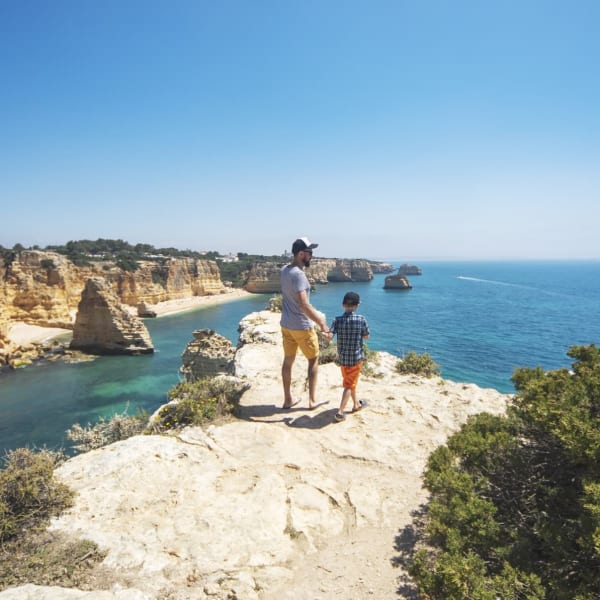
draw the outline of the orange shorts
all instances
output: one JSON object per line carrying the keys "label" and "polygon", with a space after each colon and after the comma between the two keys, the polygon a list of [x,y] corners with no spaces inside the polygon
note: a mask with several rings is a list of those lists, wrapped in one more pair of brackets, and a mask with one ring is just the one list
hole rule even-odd
{"label": "orange shorts", "polygon": [[319,356],[319,344],[316,332],[313,328],[305,330],[293,330],[281,327],[283,342],[284,356],[295,356],[299,347],[308,361]]}
{"label": "orange shorts", "polygon": [[360,361],[357,365],[351,366],[341,366],[341,370],[343,378],[343,387],[346,389],[350,389],[352,390],[356,389],[363,361]]}

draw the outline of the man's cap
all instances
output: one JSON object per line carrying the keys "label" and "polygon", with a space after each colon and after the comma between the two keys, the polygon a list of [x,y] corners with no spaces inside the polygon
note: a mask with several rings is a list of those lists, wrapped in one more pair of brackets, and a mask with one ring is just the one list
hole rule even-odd
{"label": "man's cap", "polygon": [[311,250],[319,246],[318,244],[309,242],[311,241],[306,237],[302,237],[295,240],[292,246],[292,254],[296,254],[301,251],[306,250]]}

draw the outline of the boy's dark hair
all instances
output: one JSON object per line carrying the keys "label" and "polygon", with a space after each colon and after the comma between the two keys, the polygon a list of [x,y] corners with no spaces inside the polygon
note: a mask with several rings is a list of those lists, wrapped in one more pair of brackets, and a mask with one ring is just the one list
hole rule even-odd
{"label": "boy's dark hair", "polygon": [[355,306],[359,305],[360,301],[360,298],[358,294],[354,292],[347,292],[344,297],[343,300],[343,304],[349,306]]}

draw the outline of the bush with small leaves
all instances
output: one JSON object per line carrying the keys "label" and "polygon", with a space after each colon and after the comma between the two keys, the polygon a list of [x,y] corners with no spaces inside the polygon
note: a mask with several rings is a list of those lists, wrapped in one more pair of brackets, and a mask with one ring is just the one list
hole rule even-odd
{"label": "bush with small leaves", "polygon": [[464,427],[430,455],[423,479],[431,497],[424,519],[418,526],[419,548],[409,569],[422,594],[431,600],[501,599],[593,600],[600,595],[600,428],[600,350],[593,345],[570,348],[568,355],[576,359],[571,368],[545,372],[540,367],[516,369],[512,379],[517,391],[504,416],[481,414],[470,417]]}
{"label": "bush with small leaves", "polygon": [[158,431],[164,431],[170,429],[176,429],[190,425],[200,425],[235,412],[242,394],[248,388],[248,384],[234,377],[218,376],[217,377],[202,379],[191,382],[181,382],[168,392],[169,403],[164,406],[159,410],[157,419],[153,425]]}
{"label": "bush with small leaves", "polygon": [[53,473],[55,467],[65,458],[62,454],[46,450],[36,451],[24,448],[9,451],[3,458],[4,466],[0,473],[0,543],[16,535],[23,530],[36,527],[44,523],[51,517],[59,514],[62,510],[71,505],[73,495],[69,488],[55,479]]}
{"label": "bush with small leaves", "polygon": [[282,311],[282,295],[278,294],[270,298],[268,304],[268,309],[270,312],[281,313]]}
{"label": "bush with small leaves", "polygon": [[144,432],[148,419],[148,414],[141,412],[136,415],[116,414],[109,419],[101,417],[97,423],[93,425],[89,424],[82,426],[76,422],[66,433],[68,439],[76,443],[73,445],[74,449],[80,452],[87,452],[94,449],[99,448]]}
{"label": "bush with small leaves", "polygon": [[428,377],[436,376],[440,374],[440,366],[434,362],[432,358],[428,353],[418,354],[411,350],[397,363],[396,368],[397,372],[401,374],[413,374]]}

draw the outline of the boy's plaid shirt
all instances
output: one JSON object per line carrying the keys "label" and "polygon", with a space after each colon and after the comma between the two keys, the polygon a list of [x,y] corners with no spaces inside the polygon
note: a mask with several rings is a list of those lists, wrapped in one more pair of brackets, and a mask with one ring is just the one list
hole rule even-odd
{"label": "boy's plaid shirt", "polygon": [[353,366],[364,360],[364,356],[362,343],[363,337],[369,335],[369,330],[367,322],[364,317],[353,312],[346,312],[341,316],[336,317],[330,328],[331,332],[337,335],[337,346],[340,365],[345,366]]}

